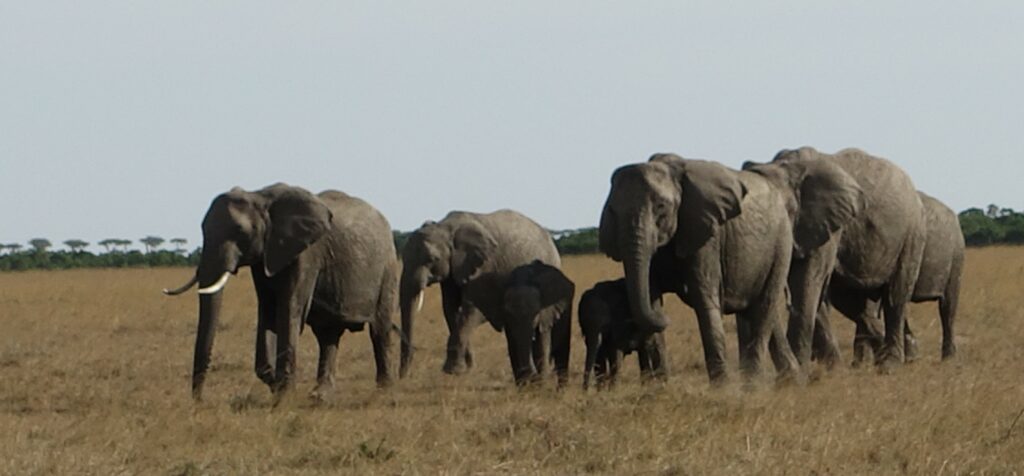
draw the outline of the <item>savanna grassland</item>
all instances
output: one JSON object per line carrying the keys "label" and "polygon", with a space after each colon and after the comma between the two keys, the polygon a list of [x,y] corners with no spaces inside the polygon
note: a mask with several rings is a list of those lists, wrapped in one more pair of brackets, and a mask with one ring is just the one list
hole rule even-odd
{"label": "savanna grassland", "polygon": [[[960,353],[952,362],[939,363],[940,328],[935,303],[912,305],[911,320],[921,344],[921,359],[888,375],[844,365],[805,387],[746,390],[735,380],[721,389],[708,387],[694,315],[674,298],[667,299],[673,318],[668,337],[672,378],[667,385],[640,386],[632,358],[617,389],[587,395],[580,390],[583,343],[574,324],[572,386],[561,393],[548,386],[519,392],[512,384],[502,336],[481,326],[472,338],[476,364],[468,375],[450,378],[440,372],[446,335],[436,286],[427,294],[415,341],[419,349],[413,375],[385,391],[374,388],[370,341],[365,332],[343,336],[339,354],[338,391],[328,403],[315,405],[305,397],[313,386],[317,347],[310,331],[301,336],[299,381],[295,395],[274,408],[270,393],[251,372],[255,322],[255,298],[246,271],[230,282],[203,402],[197,405],[190,399],[189,382],[197,306],[195,295],[169,298],[159,289],[186,281],[188,268],[0,273],[0,474],[440,474],[547,473],[666,474],[1024,474],[1024,248],[969,249],[957,334]],[[565,268],[580,290],[622,271],[601,256],[567,257]],[[853,326],[841,316],[832,316],[848,363]]]}

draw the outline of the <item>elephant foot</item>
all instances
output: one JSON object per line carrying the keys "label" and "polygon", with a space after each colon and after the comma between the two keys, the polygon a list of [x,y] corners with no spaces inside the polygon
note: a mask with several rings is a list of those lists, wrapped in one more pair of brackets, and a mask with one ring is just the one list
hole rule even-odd
{"label": "elephant foot", "polygon": [[883,349],[882,353],[876,361],[876,367],[879,369],[880,373],[889,374],[899,367],[903,364],[903,356],[899,352],[888,349]]}
{"label": "elephant foot", "polygon": [[317,385],[309,394],[308,396],[312,403],[317,404],[317,405],[326,403],[330,397],[333,393],[333,387],[326,387],[321,385]]}
{"label": "elephant foot", "polygon": [[942,360],[945,361],[951,359],[956,356],[957,350],[955,344],[950,346],[943,346],[942,351]]}

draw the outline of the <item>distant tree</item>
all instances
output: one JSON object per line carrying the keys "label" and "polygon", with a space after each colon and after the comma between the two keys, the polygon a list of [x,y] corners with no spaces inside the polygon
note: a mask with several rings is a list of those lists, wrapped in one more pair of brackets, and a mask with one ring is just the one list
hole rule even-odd
{"label": "distant tree", "polygon": [[184,247],[187,243],[187,239],[183,238],[173,238],[169,240],[171,244],[175,245],[175,251],[184,253]]}
{"label": "distant tree", "polygon": [[108,238],[98,242],[98,244],[104,247],[107,253],[111,252],[113,247],[116,247],[118,243],[118,239]]}
{"label": "distant tree", "polygon": [[48,240],[44,238],[35,238],[29,241],[29,243],[34,249],[34,251],[40,253],[45,252],[48,248],[52,246],[52,243]]}
{"label": "distant tree", "polygon": [[163,238],[151,235],[141,239],[139,241],[145,246],[147,254],[152,252],[156,250],[165,240]]}
{"label": "distant tree", "polygon": [[6,247],[9,251],[10,254],[18,253],[23,247],[21,244],[17,243],[10,243],[12,244],[7,244]]}
{"label": "distant tree", "polygon": [[996,204],[991,204],[987,207],[985,215],[990,218],[995,218],[999,216],[999,210],[1000,210],[999,206],[995,205]]}
{"label": "distant tree", "polygon": [[78,239],[71,239],[63,242],[63,244],[70,248],[73,253],[77,253],[82,251],[89,246],[88,242]]}
{"label": "distant tree", "polygon": [[122,252],[126,253],[129,251],[128,246],[130,246],[132,242],[132,240],[123,239],[120,239],[116,240],[116,245],[120,247]]}

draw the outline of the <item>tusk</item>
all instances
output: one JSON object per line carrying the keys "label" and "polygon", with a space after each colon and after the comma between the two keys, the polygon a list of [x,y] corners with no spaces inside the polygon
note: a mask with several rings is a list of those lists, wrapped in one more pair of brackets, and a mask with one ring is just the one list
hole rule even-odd
{"label": "tusk", "polygon": [[223,288],[227,282],[230,276],[230,272],[225,272],[217,282],[208,287],[202,288],[197,291],[200,294],[214,294],[220,292]]}
{"label": "tusk", "polygon": [[424,299],[423,293],[422,289],[418,294],[417,299],[417,313],[421,311]]}
{"label": "tusk", "polygon": [[162,291],[164,294],[173,296],[178,295],[183,293],[195,285],[198,280],[198,276],[194,275],[189,282],[182,286],[173,290],[165,288]]}

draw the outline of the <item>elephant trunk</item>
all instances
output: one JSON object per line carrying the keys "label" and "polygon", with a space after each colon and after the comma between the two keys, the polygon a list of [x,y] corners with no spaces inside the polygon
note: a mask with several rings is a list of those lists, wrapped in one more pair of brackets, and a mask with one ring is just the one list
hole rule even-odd
{"label": "elephant trunk", "polygon": [[651,302],[650,277],[650,265],[653,252],[652,247],[641,242],[638,236],[633,242],[624,260],[624,269],[631,312],[641,331],[650,333],[663,331],[667,326],[667,322],[663,315],[653,309]]}
{"label": "elephant trunk", "polygon": [[192,395],[194,400],[200,401],[205,377],[209,364],[218,320],[220,312],[223,294],[218,292],[211,294],[200,294],[199,299],[199,320],[195,345],[192,384]]}
{"label": "elephant trunk", "polygon": [[403,274],[400,290],[401,329],[404,336],[401,343],[400,370],[399,377],[404,378],[408,374],[413,358],[413,322],[416,314],[418,314],[422,306],[424,289],[426,285],[426,280],[417,278],[415,273]]}

